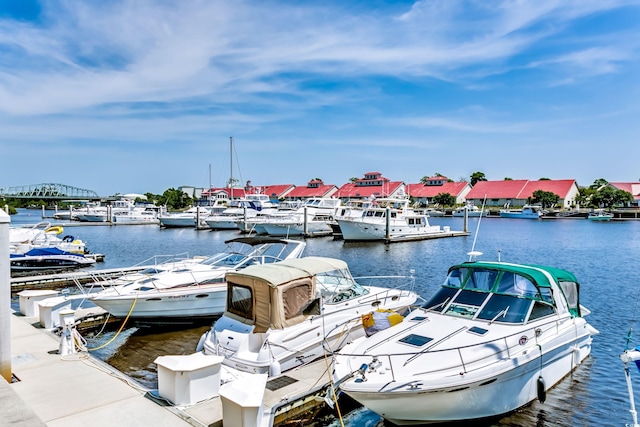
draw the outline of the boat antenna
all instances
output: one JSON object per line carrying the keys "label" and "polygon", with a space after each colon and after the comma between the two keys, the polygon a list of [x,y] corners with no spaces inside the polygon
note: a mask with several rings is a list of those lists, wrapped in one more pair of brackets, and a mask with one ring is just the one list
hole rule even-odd
{"label": "boat antenna", "polygon": [[475,247],[478,235],[481,220],[484,215],[484,211],[486,200],[486,195],[485,193],[480,213],[473,242],[471,251],[468,253],[469,257],[469,261],[473,261],[478,256],[482,255],[482,252],[476,251],[475,252]]}

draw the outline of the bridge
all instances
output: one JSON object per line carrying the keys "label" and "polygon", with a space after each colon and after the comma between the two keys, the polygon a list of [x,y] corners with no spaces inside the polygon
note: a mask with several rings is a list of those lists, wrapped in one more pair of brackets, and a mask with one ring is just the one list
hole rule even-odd
{"label": "bridge", "polygon": [[27,199],[60,200],[97,200],[102,199],[96,192],[67,185],[54,183],[43,183],[41,184],[28,185],[4,188],[0,188],[0,197],[8,198]]}

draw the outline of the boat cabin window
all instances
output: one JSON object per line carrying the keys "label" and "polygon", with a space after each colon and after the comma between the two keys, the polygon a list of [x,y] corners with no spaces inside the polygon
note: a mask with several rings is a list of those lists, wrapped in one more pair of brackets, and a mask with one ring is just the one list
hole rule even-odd
{"label": "boat cabin window", "polygon": [[487,270],[478,268],[473,270],[471,274],[468,278],[466,283],[463,288],[466,290],[477,290],[489,292],[492,288],[495,281],[499,273],[498,271],[492,270]]}
{"label": "boat cabin window", "polygon": [[253,319],[253,300],[252,289],[248,287],[228,282],[227,295],[227,310],[232,313],[247,319]]}
{"label": "boat cabin window", "polygon": [[447,277],[443,286],[448,287],[461,288],[464,280],[468,273],[468,269],[464,268],[458,268],[460,269],[455,269],[450,272]]}
{"label": "boat cabin window", "polygon": [[504,272],[498,282],[496,292],[501,294],[505,294],[535,298],[539,293],[537,288],[530,280],[523,276],[515,274],[511,272]]}
{"label": "boat cabin window", "polygon": [[316,287],[325,303],[332,304],[343,302],[366,294],[368,291],[354,280],[349,271],[345,270],[334,270],[316,274]]}
{"label": "boat cabin window", "polygon": [[524,323],[533,300],[506,295],[502,295],[494,294],[480,312],[477,317],[479,319],[491,321],[511,323]]}
{"label": "boat cabin window", "polygon": [[283,291],[282,297],[285,319],[287,320],[302,315],[304,311],[310,303],[311,287],[311,283],[303,283],[289,288]]}
{"label": "boat cabin window", "polygon": [[448,302],[452,300],[454,295],[458,292],[458,289],[443,287],[437,291],[422,307],[428,310],[432,310],[434,311],[441,312],[447,304]]}
{"label": "boat cabin window", "polygon": [[559,281],[559,285],[565,297],[570,311],[573,315],[580,316],[579,305],[579,293],[578,286],[579,286],[576,282],[568,281]]}

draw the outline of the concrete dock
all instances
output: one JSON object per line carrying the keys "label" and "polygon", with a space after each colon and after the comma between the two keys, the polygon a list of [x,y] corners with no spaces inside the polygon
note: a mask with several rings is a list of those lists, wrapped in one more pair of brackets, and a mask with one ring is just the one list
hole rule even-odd
{"label": "concrete dock", "polygon": [[[14,381],[10,384],[0,378],[0,424],[22,427],[50,426],[54,427],[93,426],[115,426],[119,427],[149,425],[156,427],[188,426],[203,427],[218,427],[223,425],[222,402],[219,396],[188,406],[172,406],[159,396],[156,390],[145,389],[133,380],[104,362],[84,352],[63,356],[59,354],[60,338],[48,330],[41,327],[37,318],[14,313],[11,317],[11,364]],[[329,379],[327,372],[328,361],[322,359],[268,380],[264,395],[263,404],[265,410],[277,424],[291,418],[304,419],[304,412],[315,411],[323,400],[316,396],[324,396]]]}

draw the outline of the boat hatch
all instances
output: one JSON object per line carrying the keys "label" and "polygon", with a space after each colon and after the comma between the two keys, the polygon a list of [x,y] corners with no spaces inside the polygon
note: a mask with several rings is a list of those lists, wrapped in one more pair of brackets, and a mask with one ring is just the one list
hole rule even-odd
{"label": "boat hatch", "polygon": [[483,335],[487,333],[489,331],[486,329],[475,326],[470,328],[469,328],[468,332],[479,335]]}
{"label": "boat hatch", "polygon": [[425,336],[414,334],[410,334],[398,340],[400,342],[411,345],[416,347],[420,347],[423,346],[433,340],[433,338],[430,338]]}

